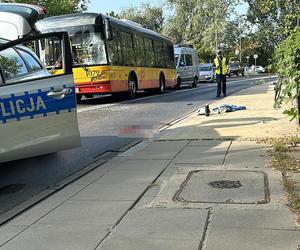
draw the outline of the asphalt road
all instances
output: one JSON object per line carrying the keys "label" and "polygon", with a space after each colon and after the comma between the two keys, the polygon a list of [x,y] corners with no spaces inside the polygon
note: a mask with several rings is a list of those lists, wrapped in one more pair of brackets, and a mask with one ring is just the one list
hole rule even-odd
{"label": "asphalt road", "polygon": [[[162,95],[152,95],[140,92],[137,99],[128,101],[115,99],[110,96],[101,97],[90,100],[83,100],[78,105],[78,118],[82,143],[82,147],[44,156],[0,164],[0,223],[15,213],[10,213],[16,206],[45,190],[50,189],[58,182],[79,171],[85,167],[111,152],[108,157],[118,153],[121,147],[131,143],[142,137],[150,137],[157,132],[159,128],[182,116],[216,100],[216,83],[200,83],[196,89],[183,88],[178,91],[171,90]],[[242,89],[249,87],[259,80],[255,79],[243,78],[233,78],[229,80],[227,87],[227,96]],[[136,129],[136,133],[132,132]]]}

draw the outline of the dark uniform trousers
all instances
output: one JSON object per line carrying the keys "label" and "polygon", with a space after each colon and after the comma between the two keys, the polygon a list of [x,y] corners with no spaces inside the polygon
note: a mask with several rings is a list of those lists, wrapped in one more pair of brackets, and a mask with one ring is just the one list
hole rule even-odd
{"label": "dark uniform trousers", "polygon": [[217,96],[220,96],[221,92],[221,89],[224,96],[226,95],[226,75],[220,74],[216,74],[217,90]]}

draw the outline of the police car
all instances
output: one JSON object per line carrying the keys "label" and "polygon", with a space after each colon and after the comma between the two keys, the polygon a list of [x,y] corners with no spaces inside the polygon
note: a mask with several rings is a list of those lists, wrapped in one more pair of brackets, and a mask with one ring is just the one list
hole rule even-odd
{"label": "police car", "polygon": [[[71,51],[68,39],[68,35],[64,32],[34,35],[26,34],[22,33],[22,29],[16,24],[18,36],[23,38],[10,41],[0,39],[0,157],[0,162],[4,162],[19,159],[55,152],[69,148],[80,146],[80,138],[77,119],[75,90],[72,72],[72,64]],[[55,62],[57,58],[60,58],[62,67],[60,71],[55,75],[50,74],[48,70]],[[21,16],[22,24],[23,26],[27,20]],[[0,37],[5,37],[5,35],[0,30]],[[24,25],[30,25],[28,22]]]}

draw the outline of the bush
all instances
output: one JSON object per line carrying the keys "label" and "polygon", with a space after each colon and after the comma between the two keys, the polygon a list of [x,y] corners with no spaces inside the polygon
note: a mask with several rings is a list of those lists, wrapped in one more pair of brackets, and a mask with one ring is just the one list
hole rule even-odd
{"label": "bush", "polygon": [[[298,99],[300,90],[299,86],[300,82],[300,29],[298,29],[292,34],[276,49],[275,54],[276,71],[278,75],[279,79],[282,83],[281,87],[282,91],[282,96],[289,99],[294,101]],[[292,108],[284,111],[293,119],[297,118],[298,111],[296,108]],[[280,107],[282,103],[282,98],[275,103],[275,107]]]}

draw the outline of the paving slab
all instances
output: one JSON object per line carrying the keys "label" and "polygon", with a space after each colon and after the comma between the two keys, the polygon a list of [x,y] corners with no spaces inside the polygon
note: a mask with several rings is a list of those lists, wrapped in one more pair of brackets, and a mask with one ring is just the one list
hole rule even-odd
{"label": "paving slab", "polygon": [[151,209],[134,209],[123,219],[112,235],[114,237],[124,237],[138,239],[157,239],[200,241],[202,239],[208,215],[208,210],[200,209],[193,210],[189,209],[184,210],[180,209],[163,209],[157,208]]}
{"label": "paving slab", "polygon": [[[227,170],[219,166],[215,166],[211,165],[206,167],[191,165],[187,164],[187,167],[180,163],[179,166],[183,166],[177,169],[172,167],[167,170],[174,170],[164,179],[159,178],[154,184],[159,184],[160,188],[159,193],[144,207],[158,208],[173,208],[194,209],[198,208],[202,209],[211,208],[224,208],[228,207],[232,208],[249,209],[247,208],[256,209],[268,209],[272,210],[281,209],[286,209],[284,191],[281,182],[281,173],[269,168],[264,169],[264,171],[258,170],[242,170],[239,168]],[[228,194],[228,198],[225,203],[215,202],[217,197],[222,197],[216,192],[223,192],[222,190],[213,192],[205,181],[200,181],[199,184],[201,187],[194,189],[196,197],[201,196],[199,195],[206,196],[212,201],[210,202],[189,202],[186,200],[180,200],[176,199],[179,192],[183,187],[187,180],[188,174],[193,171],[207,171],[224,172],[231,171],[239,173],[242,172],[257,172],[261,173],[262,172],[266,173],[267,178],[263,182],[262,177],[258,180],[256,174],[252,175],[252,180],[250,173],[248,181],[245,173],[245,179],[232,179],[232,181],[240,180],[243,186],[246,182],[245,189],[241,191],[247,194],[243,196],[237,193],[237,196],[232,198],[229,195],[233,196],[237,191],[230,191]],[[255,202],[255,199],[259,200],[264,198],[264,193],[269,193],[269,198],[266,203]],[[247,202],[247,200],[254,201],[254,203],[229,203],[236,200]],[[217,181],[216,177],[221,177],[214,174],[210,176],[214,179],[211,181]],[[267,183],[268,188],[263,187]],[[203,187],[200,185],[207,185],[207,187]]]}
{"label": "paving slab", "polygon": [[0,249],[1,247],[1,246],[11,239],[16,236],[26,228],[26,226],[17,226],[9,225],[5,225],[1,227],[0,228]]}
{"label": "paving slab", "polygon": [[109,161],[106,163],[100,166],[96,169],[87,174],[75,182],[75,184],[82,184],[87,185],[93,182],[97,181],[105,175],[107,175],[110,171],[115,170],[134,170],[143,171],[143,170],[147,171],[147,169],[152,169],[153,171],[156,169],[159,171],[163,169],[167,166],[170,161],[171,160],[132,160],[126,159],[128,160],[118,161]]}
{"label": "paving slab", "polygon": [[113,170],[136,170],[157,169],[161,170],[163,169],[169,164],[170,160],[128,160],[121,162],[117,162],[111,161],[106,164],[113,167]]}
{"label": "paving slab", "polygon": [[226,152],[227,151],[215,152],[211,152],[203,153],[203,147],[201,146],[188,146],[183,149],[176,157],[173,162],[174,163],[197,164],[195,163],[202,164],[214,164],[219,165],[223,164],[224,159]]}
{"label": "paving slab", "polygon": [[200,168],[207,169],[214,169],[225,170],[224,165],[222,164],[217,165],[219,164],[200,163],[187,163],[189,164],[183,163],[172,163],[174,164],[170,164],[168,168],[172,168],[180,170],[180,169],[189,168],[202,169]]}
{"label": "paving slab", "polygon": [[265,180],[266,176],[263,172],[249,171],[222,171],[214,170],[208,171],[205,170],[201,171],[191,171],[187,177],[186,181],[182,184],[181,188],[176,195],[176,200],[184,202],[207,203],[226,203],[230,204],[235,203],[235,204],[268,203],[268,193],[266,193],[266,185]]}
{"label": "paving slab", "polygon": [[216,153],[222,154],[226,154],[228,147],[219,146],[221,147],[214,146],[200,145],[188,145],[188,147],[185,147],[185,149],[183,151],[187,148],[191,148],[193,147],[197,148],[198,152],[198,153],[205,154],[218,154]]}
{"label": "paving slab", "polygon": [[277,250],[297,250],[300,244],[300,231],[278,230],[263,230],[253,229],[222,227],[211,227],[208,231],[204,249],[207,250],[222,250],[226,249],[235,250]]}
{"label": "paving slab", "polygon": [[101,178],[95,181],[95,183],[118,184],[123,184],[136,183],[147,184],[147,185],[154,181],[155,178],[161,173],[162,169],[148,168],[149,169],[139,170],[113,170],[109,172]]}
{"label": "paving slab", "polygon": [[123,216],[125,212],[129,209],[133,202],[131,201],[92,201],[70,200],[72,201],[67,201],[63,204],[38,221],[37,223],[42,224],[72,225],[76,226],[87,225],[93,225],[114,224]]}
{"label": "paving slab", "polygon": [[282,114],[283,110],[277,110],[273,109],[273,93],[274,95],[273,85],[268,83],[263,86],[255,86],[244,91],[240,91],[230,96],[226,97],[226,100],[218,100],[211,105],[212,108],[225,103],[240,105],[245,105],[248,109],[241,111],[218,114],[213,114],[209,117],[203,116],[199,116],[195,114],[177,123],[164,132],[163,133],[160,138],[166,140],[174,140],[189,139],[193,140],[197,139],[201,140],[206,139],[217,139],[225,140],[229,139],[236,140],[243,140],[251,138],[262,138],[273,137],[277,138],[285,136],[292,136],[296,134],[298,127],[295,123],[290,123],[289,118]]}
{"label": "paving slab", "polygon": [[67,186],[58,192],[52,195],[46,199],[36,205],[32,208],[26,211],[8,223],[8,225],[13,225],[28,226],[34,223],[41,218],[59,206],[64,202],[69,199],[76,194],[86,186],[82,185],[80,185],[72,184]]}
{"label": "paving slab", "polygon": [[227,140],[229,141],[215,140],[193,140],[189,142],[188,146],[207,146],[211,148],[221,150],[222,152],[222,148],[225,152],[228,149],[232,142],[233,141]]}
{"label": "paving slab", "polygon": [[148,186],[147,184],[131,183],[118,183],[114,184],[98,183],[93,183],[87,187],[71,198],[71,200],[86,200],[109,201],[134,201],[145,191]]}
{"label": "paving slab", "polygon": [[185,141],[172,141],[172,143],[171,143],[167,141],[154,141],[154,142],[150,144],[143,149],[137,152],[132,156],[129,157],[129,159],[143,159],[145,160],[150,159],[155,159],[164,160],[173,159],[178,152],[189,142]]}
{"label": "paving slab", "polygon": [[244,150],[259,149],[269,149],[270,147],[269,145],[261,143],[258,143],[254,141],[232,141],[232,144],[230,146],[230,151],[234,151],[236,150],[240,151]]}
{"label": "paving slab", "polygon": [[274,210],[242,209],[231,209],[226,208],[222,209],[213,209],[212,213],[210,225],[212,227],[228,227],[232,228],[265,229],[271,229],[276,230],[280,229],[291,230],[296,230],[297,228],[295,223],[294,216],[288,209]]}
{"label": "paving slab", "polygon": [[101,246],[96,249],[99,250],[199,250],[200,241],[173,240],[155,239],[141,239],[125,237],[117,236],[113,236],[105,241]]}
{"label": "paving slab", "polygon": [[262,154],[248,155],[229,154],[225,157],[224,167],[229,169],[232,168],[238,168],[245,169],[249,168],[262,169],[266,167],[269,161],[269,158]]}
{"label": "paving slab", "polygon": [[83,225],[78,226],[70,225],[47,225],[37,224],[39,225],[34,225],[23,232],[17,237],[13,239],[1,248],[3,250],[14,250],[18,249],[27,250],[71,250],[94,250],[98,244],[105,236],[108,233],[107,226]]}

